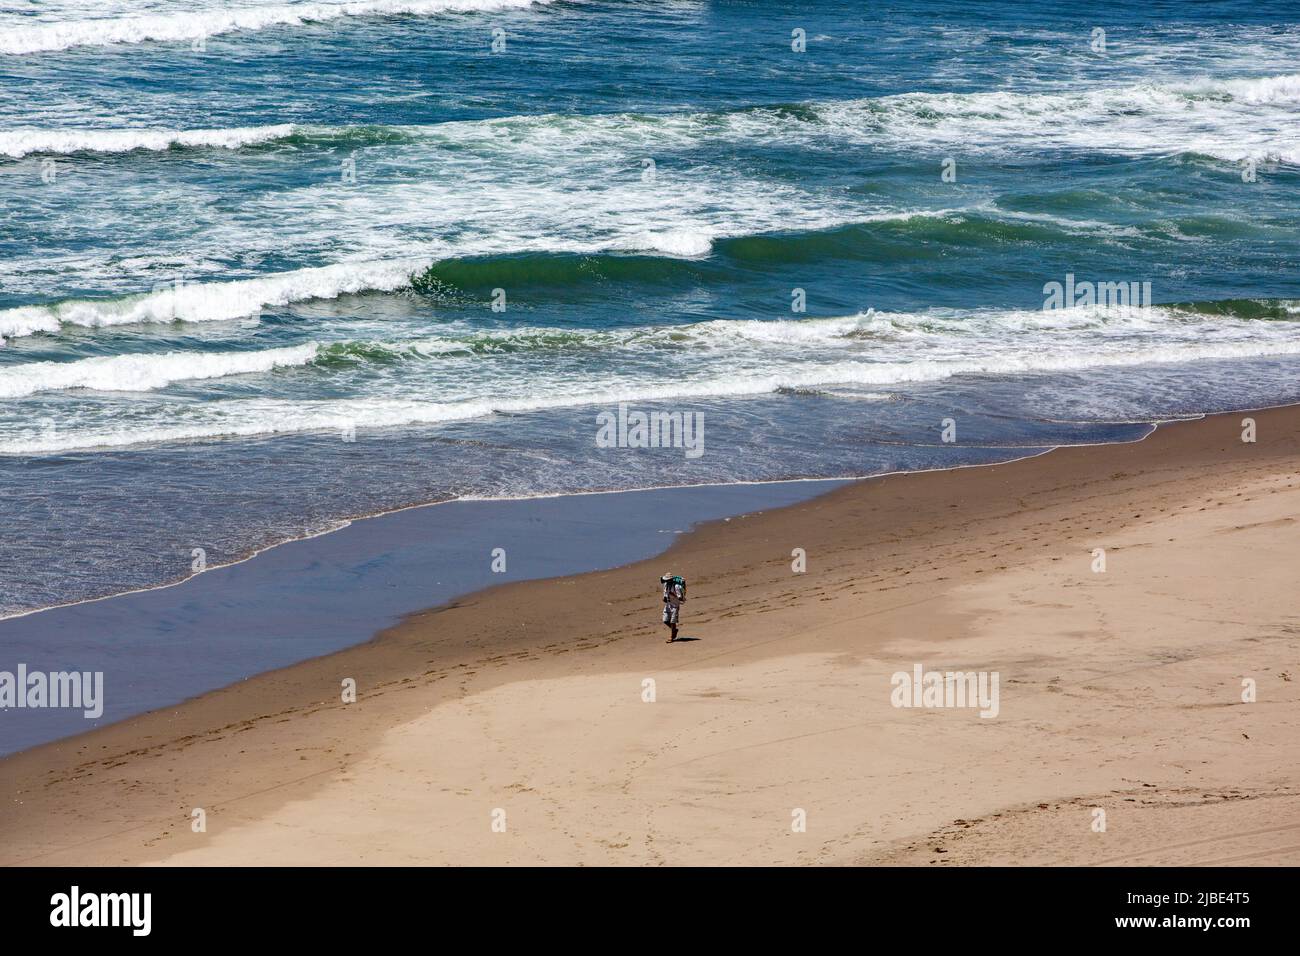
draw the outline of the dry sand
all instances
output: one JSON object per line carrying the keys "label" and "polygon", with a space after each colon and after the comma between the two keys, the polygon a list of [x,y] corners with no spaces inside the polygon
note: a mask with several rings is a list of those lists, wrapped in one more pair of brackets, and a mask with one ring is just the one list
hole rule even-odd
{"label": "dry sand", "polygon": [[[795,507],[704,526],[653,561],[580,577],[507,585],[419,614],[361,647],[276,672],[140,718],[1,760],[0,860],[6,863],[333,864],[1121,864],[1300,863],[1300,608],[1296,587],[1300,408],[1257,411],[1258,442],[1240,441],[1242,413],[1165,426],[1140,444],[1063,449],[1013,464],[867,480]],[[982,719],[975,709],[893,708],[890,677],[919,663],[930,669],[998,672],[999,715]],[[669,567],[691,581],[681,644],[665,645],[655,580]],[[340,702],[340,681],[357,679],[358,702]],[[807,573],[791,571],[793,548],[807,550]],[[193,809],[206,811],[206,833],[192,832]],[[1105,548],[1106,572],[1093,572],[1094,548]],[[1258,700],[1242,702],[1245,678],[1255,681]],[[796,810],[806,813],[806,832],[794,832]]]}

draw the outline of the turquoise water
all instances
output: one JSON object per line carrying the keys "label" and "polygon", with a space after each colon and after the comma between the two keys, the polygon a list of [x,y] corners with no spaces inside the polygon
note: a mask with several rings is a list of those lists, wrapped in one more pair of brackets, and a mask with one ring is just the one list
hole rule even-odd
{"label": "turquoise water", "polygon": [[[1009,458],[1061,442],[1126,440],[1149,419],[1300,399],[1294,370],[1300,349],[1300,12],[1292,3],[1066,4],[643,2],[119,0],[97,4],[0,2],[0,478],[6,518],[0,544],[0,612],[15,612],[188,576],[196,546],[215,564],[386,508],[444,499],[863,474]],[[598,446],[596,416],[619,405],[702,416],[705,453]],[[1068,280],[1150,289],[1140,308],[1044,308],[1047,285]]]}

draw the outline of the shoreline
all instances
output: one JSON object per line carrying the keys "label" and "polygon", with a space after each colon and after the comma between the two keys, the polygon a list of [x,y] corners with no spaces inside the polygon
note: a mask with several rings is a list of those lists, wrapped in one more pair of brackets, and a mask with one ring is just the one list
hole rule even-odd
{"label": "shoreline", "polygon": [[[1150,474],[1171,445],[1185,445],[1183,458],[1206,459],[1208,430],[1248,411],[1261,419],[1261,445],[1267,429],[1288,431],[1287,445],[1255,456],[1267,462],[1295,459],[1300,413],[1283,408],[1244,410],[1158,425],[1137,441],[1056,448],[955,476],[968,466],[872,477],[779,509],[701,525],[675,540],[665,555],[582,575],[508,583],[412,614],[366,643],[261,675],[186,702],[4,758],[18,794],[56,796],[48,816],[9,801],[0,828],[11,848],[4,861],[56,862],[71,808],[91,817],[74,817],[72,829],[88,840],[82,862],[145,861],[184,852],[189,829],[155,797],[141,801],[117,778],[157,760],[173,765],[166,793],[188,788],[224,794],[199,806],[236,806],[244,828],[272,817],[283,803],[338,787],[331,781],[419,715],[491,697],[524,681],[563,685],[578,679],[560,656],[583,651],[584,669],[604,673],[630,661],[653,662],[662,642],[653,623],[654,605],[631,590],[650,561],[700,562],[700,570],[690,574],[693,601],[687,605],[687,628],[700,607],[710,614],[722,581],[770,579],[788,560],[789,547],[755,567],[738,551],[784,536],[809,539],[809,574],[799,585],[817,580],[814,555],[831,551],[847,562],[861,558],[862,542],[844,532],[847,516],[875,525],[909,562],[902,576],[922,572],[927,543],[951,549],[956,543],[944,522],[925,522],[920,534],[903,534],[921,502],[957,509],[967,523],[998,527],[1028,512],[970,500],[971,490],[1002,494],[1018,483],[1023,494],[1068,507],[1071,497],[1058,486],[1075,469],[1094,474],[1110,460],[1139,457]],[[139,819],[132,830],[162,829],[164,836],[140,845],[86,808],[93,782],[109,786],[119,823]],[[723,613],[766,631],[788,611],[768,605],[760,586],[757,599]],[[349,712],[331,704],[339,673],[357,674],[359,700],[351,713],[365,713],[364,729],[344,727]],[[718,655],[696,653],[696,641],[674,649],[690,655],[671,669],[705,670]],[[306,774],[291,774],[284,765],[286,744],[299,744]],[[259,778],[254,765],[278,782],[241,796],[238,786]],[[578,583],[584,591],[616,598],[604,607],[572,597]],[[1179,481],[1193,485],[1206,481],[1182,460]],[[236,733],[259,743],[253,757],[233,746]],[[898,508],[863,508],[862,500],[891,498]],[[946,599],[951,589],[944,574],[928,584]],[[400,701],[399,690],[412,691],[422,704],[413,710]],[[558,602],[573,620],[556,622],[546,615]],[[792,600],[810,614],[809,596],[793,592]],[[609,617],[621,604],[635,623]],[[222,765],[234,768],[232,781],[213,773]],[[971,559],[957,555],[950,573]],[[1138,487],[1124,493],[1140,497],[1151,490]],[[517,623],[524,634],[510,634],[506,623]],[[922,496],[896,494],[902,484]],[[835,606],[847,598],[817,597]],[[62,860],[78,859],[75,850],[62,852]],[[889,582],[882,591],[912,586]],[[741,549],[722,540],[743,538]],[[1173,438],[1148,445],[1154,435]]]}
{"label": "shoreline", "polygon": [[[1091,423],[1102,425],[1143,425],[1147,430],[1140,436],[1127,440],[1046,445],[1007,446],[970,444],[957,447],[982,450],[1029,451],[997,462],[975,461],[929,468],[899,469],[864,475],[692,483],[503,497],[467,496],[400,506],[341,519],[336,526],[260,547],[243,556],[172,581],[0,616],[0,638],[13,637],[13,631],[24,626],[10,623],[43,614],[85,608],[93,615],[95,605],[108,604],[115,609],[124,601],[141,596],[146,600],[158,592],[194,584],[205,574],[226,572],[277,550],[344,533],[356,525],[409,512],[422,512],[442,506],[533,503],[613,496],[636,496],[657,493],[705,494],[716,491],[728,493],[742,489],[769,490],[778,495],[782,489],[827,486],[810,497],[830,492],[836,486],[906,474],[925,474],[1014,463],[1062,449],[1142,442],[1164,423],[1205,418],[1203,414],[1182,419]],[[109,724],[162,707],[179,705],[195,697],[230,686],[232,679],[218,683],[192,684],[173,699],[155,701],[152,707],[116,713]],[[33,739],[15,747],[0,737],[0,759],[46,743],[69,739],[100,728],[98,720],[95,727],[83,729],[72,722],[62,734]],[[363,635],[355,632],[348,641],[325,647],[323,653],[333,653],[346,647],[362,645],[395,621],[377,624]],[[295,660],[280,660],[238,676],[241,680],[310,659],[318,654],[306,654]],[[441,603],[467,597],[482,588],[497,586],[496,582],[481,582],[476,586],[442,595]],[[605,570],[623,566],[640,559],[634,554],[583,571]],[[737,506],[727,512],[690,521],[727,520],[750,512]],[[61,629],[52,625],[39,646],[48,651],[52,636]],[[428,608],[427,603],[407,607],[402,616]],[[90,623],[78,622],[83,630],[94,629],[93,616]],[[783,507],[787,503],[778,501],[769,507]],[[749,510],[766,510],[767,504]]]}
{"label": "shoreline", "polygon": [[[177,579],[97,596],[34,608],[0,616],[0,623],[41,613],[121,598],[184,585],[203,574],[243,564],[277,548],[334,534],[345,530],[354,524],[399,513],[467,502],[524,502],[594,496],[634,494],[648,492],[826,483],[848,483],[904,474],[918,474],[1010,463],[1068,447],[1093,447],[1101,445],[1126,444],[1144,440],[1160,426],[1171,422],[1197,420],[1215,414],[1233,414],[1237,412],[1215,412],[1174,419],[1087,422],[1100,425],[1150,425],[1146,434],[1128,441],[1013,446],[968,444],[958,447],[991,450],[1022,448],[1035,450],[1034,454],[1014,457],[1004,461],[963,463],[932,468],[900,469],[877,473],[841,476],[803,477],[686,483],[532,494],[516,496],[480,496],[472,495],[408,504],[338,519],[337,526],[267,544],[231,561],[207,566],[205,570]],[[1066,420],[1048,420],[1060,424],[1080,424]],[[904,447],[922,447],[912,443],[897,443]],[[892,444],[881,440],[882,445]]]}
{"label": "shoreline", "polygon": [[[23,715],[23,723],[0,726],[0,756],[79,735],[130,717],[174,706],[249,678],[364,643],[407,616],[506,583],[617,567],[659,553],[694,524],[804,500],[825,492],[824,483],[792,482],[639,490],[618,496],[578,495],[502,500],[457,500],[394,510],[325,533],[299,538],[264,550],[249,559],[213,567],[180,582],[0,620],[0,637],[7,654],[33,672],[102,672],[109,691],[104,716],[87,728],[74,710],[32,710]],[[595,543],[584,531],[598,517],[608,523],[608,534]],[[509,559],[500,570],[489,560],[496,549]]]}
{"label": "shoreline", "polygon": [[[359,525],[405,513],[423,514],[437,508],[482,504],[512,505],[604,497],[627,498],[665,493],[702,497],[711,493],[771,492],[775,500],[691,518],[690,522],[722,520],[789,504],[782,499],[786,489],[813,488],[812,495],[800,493],[800,497],[814,497],[846,484],[900,475],[937,473],[1007,464],[1043,455],[1061,448],[1077,448],[1144,441],[1166,420],[1089,423],[1100,425],[1145,425],[1146,433],[1129,440],[1017,446],[967,444],[954,447],[985,451],[1027,451],[1000,461],[974,461],[929,468],[899,469],[863,475],[769,479],[663,485],[503,497],[469,496],[405,505],[341,519],[336,526],[266,545],[232,561],[212,565],[189,576],[152,585],[0,616],[0,639],[22,639],[22,630],[30,625],[45,632],[41,641],[28,640],[26,645],[47,652],[57,645],[55,635],[65,628],[57,624],[59,612],[86,612],[90,620],[74,622],[73,627],[91,633],[101,626],[95,619],[97,612],[111,620],[122,603],[138,597],[147,602],[160,592],[185,586],[196,587],[204,575],[225,573],[277,551],[317,540],[329,541]],[[361,646],[398,619],[376,622],[368,631],[354,631],[346,641],[328,642],[291,660],[273,659],[250,671],[224,675],[227,679],[217,682],[189,683],[169,699],[155,699],[149,707],[118,711],[108,720],[109,724],[160,708],[174,706],[242,680],[352,646]],[[27,740],[15,746],[0,734],[0,759],[55,740],[67,740],[101,727],[81,728],[73,721],[60,733]],[[409,604],[398,614],[399,618],[436,604],[468,597],[480,589],[498,586],[496,581],[481,581],[458,591],[443,593],[437,601]],[[573,573],[616,568],[642,559],[629,544],[630,554]],[[76,666],[74,670],[93,673],[94,667]],[[50,614],[39,618],[34,625],[24,619]],[[554,577],[553,572],[525,577]]]}
{"label": "shoreline", "polygon": [[[40,607],[0,616],[0,623],[49,611],[89,604],[176,587],[188,583],[202,574],[243,564],[279,547],[311,540],[344,531],[353,524],[404,512],[460,503],[522,502],[604,495],[615,495],[674,490],[819,483],[839,483],[863,480],[876,476],[866,476],[798,478],[669,485],[496,497],[484,496],[467,496],[409,504],[340,519],[338,526],[268,544],[234,560],[208,566],[204,570],[179,579],[103,595]],[[956,465],[951,468],[968,466]]]}

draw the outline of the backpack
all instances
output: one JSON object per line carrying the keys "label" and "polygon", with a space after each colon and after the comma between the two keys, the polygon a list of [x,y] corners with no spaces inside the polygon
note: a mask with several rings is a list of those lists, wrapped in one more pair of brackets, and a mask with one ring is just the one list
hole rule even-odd
{"label": "backpack", "polygon": [[687,584],[683,576],[678,575],[674,575],[669,583],[670,587],[680,587],[681,593],[681,599],[685,601],[686,593]]}

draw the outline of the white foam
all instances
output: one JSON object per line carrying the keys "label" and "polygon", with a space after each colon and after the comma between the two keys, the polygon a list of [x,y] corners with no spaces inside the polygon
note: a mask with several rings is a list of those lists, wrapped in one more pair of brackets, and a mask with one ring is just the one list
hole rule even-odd
{"label": "white foam", "polygon": [[542,115],[449,123],[410,131],[484,152],[507,150],[520,160],[553,163],[557,153],[591,151],[633,159],[702,142],[771,142],[835,150],[847,143],[893,149],[910,154],[942,148],[981,153],[1016,154],[1061,150],[1147,155],[1192,152],[1234,160],[1247,156],[1296,160],[1300,120],[1294,107],[1300,96],[1300,74],[1290,73],[1250,78],[1206,78],[1193,81],[1102,86],[1051,92],[1003,90],[955,93],[907,93],[868,98],[807,102],[803,111],[764,107],[715,112],[651,115],[625,113],[588,116]]}
{"label": "white foam", "polygon": [[111,392],[147,392],[181,381],[206,380],[244,374],[265,372],[284,367],[305,365],[317,356],[318,347],[314,342],[300,346],[254,351],[212,353],[200,352],[178,352],[101,356],[66,362],[40,362],[0,366],[0,399],[20,398],[38,393],[74,389],[88,389]]}
{"label": "white foam", "polygon": [[292,26],[356,16],[412,15],[423,16],[447,13],[491,11],[523,8],[551,0],[349,0],[333,2],[288,3],[130,16],[68,20],[9,26],[0,34],[0,54],[23,55],[58,51],[76,47],[136,44],[151,41],[169,42],[190,41],[237,31],[256,31],[277,26]]}
{"label": "white foam", "polygon": [[[231,399],[143,408],[125,424],[109,405],[78,416],[75,428],[48,427],[38,421],[6,431],[0,453],[23,454],[159,442],[336,430],[344,425],[366,430],[483,418],[498,412],[520,413],[631,402],[686,401],[763,395],[779,391],[853,387],[875,400],[888,397],[880,387],[941,381],[956,376],[1081,372],[1093,369],[1300,354],[1300,330],[1291,323],[1205,318],[1159,308],[1146,317],[1114,317],[1082,309],[1069,320],[1034,324],[1031,312],[871,314],[843,318],[742,323],[711,322],[599,333],[610,348],[626,350],[624,359],[613,355],[600,373],[575,374],[561,362],[545,375],[525,375],[498,357],[471,365],[439,362],[438,356],[454,351],[455,338],[369,344],[430,361],[431,372],[408,368],[371,386],[382,391],[388,384],[403,393],[311,400],[279,398]],[[129,388],[131,374],[144,383],[197,376],[209,361],[211,374],[237,374],[231,362],[265,367],[268,352],[246,356],[132,356],[146,367],[127,373],[127,365],[70,363],[63,380],[40,379],[55,388],[97,380],[115,387]],[[279,350],[286,365],[312,361],[316,345]],[[559,342],[573,330],[526,329],[491,333],[503,338],[551,333]],[[861,342],[855,332],[908,331],[902,339]],[[646,348],[671,334],[678,348]],[[35,371],[30,368],[19,376],[29,389]],[[681,337],[695,340],[696,348],[680,348]]]}
{"label": "white foam", "polygon": [[646,232],[638,234],[620,244],[620,248],[629,251],[650,251],[673,257],[686,258],[694,258],[708,255],[712,250],[713,239],[707,231],[682,228],[659,232]]}
{"label": "white foam", "polygon": [[312,299],[332,299],[344,294],[366,291],[392,291],[408,285],[412,273],[429,265],[429,260],[397,260],[384,262],[345,263],[228,282],[197,282],[165,285],[153,292],[119,299],[73,300],[46,306],[28,306],[0,311],[0,337],[19,337],[41,332],[57,332],[64,323],[87,327],[99,327],[155,322],[185,321],[194,322],[230,320],[255,315],[263,308]]}
{"label": "white foam", "polygon": [[[1251,104],[1293,104],[1300,103],[1300,74],[1289,74],[1253,79],[1226,80],[1217,85],[1238,101]],[[1216,89],[1213,83],[1209,89]]]}
{"label": "white foam", "polygon": [[[194,228],[164,244],[175,261],[206,262],[225,249],[237,259],[329,262],[346,248],[352,270],[384,269],[389,258],[408,258],[428,265],[437,259],[533,252],[641,251],[686,258],[708,255],[712,244],[727,237],[830,228],[854,223],[963,212],[889,209],[879,199],[821,192],[728,171],[662,162],[653,183],[642,182],[642,160],[683,144],[774,141],[841,150],[846,142],[944,155],[943,149],[1010,154],[1063,149],[1131,154],[1168,154],[1187,150],[1233,160],[1249,157],[1300,159],[1300,114],[1290,99],[1300,84],[1300,74],[1055,93],[914,94],[812,105],[800,111],[762,109],[669,115],[527,116],[406,128],[401,161],[428,174],[403,182],[371,181],[364,156],[356,173],[365,187],[345,188],[336,179],[246,197],[234,215],[209,216],[194,199]],[[139,290],[163,271],[125,266],[112,243],[59,254],[16,256],[8,262],[6,290],[15,295],[57,297],[73,275],[78,287],[121,292]],[[990,217],[1050,221],[1052,225],[1112,236],[1133,236],[1148,228],[984,207],[970,207]],[[43,307],[0,313],[0,336],[57,330],[57,319]],[[88,196],[79,213],[95,231],[114,229],[121,201]],[[231,143],[265,134],[261,130],[199,131],[200,140]],[[94,131],[99,146],[141,143],[136,131]],[[9,143],[12,153],[31,148],[41,137],[29,129]],[[142,196],[141,216],[163,213],[157,198]],[[118,322],[116,305],[96,303],[104,322]],[[290,301],[273,292],[263,304]],[[268,275],[264,292],[283,280]]]}
{"label": "white foam", "polygon": [[960,148],[965,152],[1023,153],[1062,150],[1143,155],[1191,152],[1234,162],[1249,157],[1293,163],[1300,161],[1300,116],[1293,107],[1300,95],[1300,73],[1253,78],[1209,79],[1183,83],[1147,84],[1047,93],[992,91],[969,93],[915,93],[813,105],[819,116],[843,139],[909,150]]}
{"label": "white foam", "polygon": [[[816,229],[858,221],[904,220],[920,216],[942,217],[955,210],[904,211],[853,216],[852,210],[824,210],[812,204],[793,210],[780,190],[750,191],[745,183],[734,183],[729,209],[714,214],[718,222],[656,230],[641,228],[646,219],[665,219],[676,202],[693,209],[724,206],[710,191],[699,195],[694,184],[654,193],[646,208],[634,208],[634,196],[613,187],[604,195],[590,197],[580,212],[568,212],[566,228],[546,227],[551,217],[566,217],[564,192],[554,187],[530,186],[528,192],[541,209],[528,217],[512,187],[503,193],[473,192],[441,202],[447,187],[417,186],[391,193],[337,195],[324,190],[295,213],[266,211],[260,218],[270,222],[293,222],[300,232],[311,232],[327,223],[366,223],[376,232],[371,249],[381,253],[401,224],[416,227],[438,216],[482,219],[518,229],[466,237],[432,255],[354,261],[228,281],[187,282],[121,298],[83,299],[0,310],[0,339],[58,332],[63,324],[92,327],[171,321],[222,321],[253,315],[266,308],[366,291],[390,292],[401,288],[440,259],[525,252],[594,254],[612,251],[635,251],[691,259],[709,254],[716,238],[758,233],[779,224]],[[626,209],[623,229],[613,209]],[[350,243],[362,246],[364,237],[357,234]],[[414,251],[397,241],[399,251]]]}
{"label": "white foam", "polygon": [[291,123],[271,126],[216,129],[172,130],[120,129],[78,129],[52,130],[29,128],[0,131],[0,155],[17,158],[34,153],[68,154],[78,152],[122,153],[139,149],[159,151],[175,146],[235,149],[288,136],[296,129]]}

